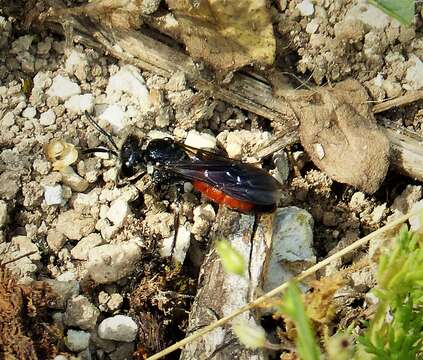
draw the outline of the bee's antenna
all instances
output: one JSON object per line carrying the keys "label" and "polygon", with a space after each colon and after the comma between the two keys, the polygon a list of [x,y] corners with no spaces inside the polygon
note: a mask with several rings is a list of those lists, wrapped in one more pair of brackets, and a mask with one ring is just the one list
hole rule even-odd
{"label": "bee's antenna", "polygon": [[107,153],[111,154],[115,156],[118,156],[118,153],[115,151],[110,149],[99,147],[95,148],[84,149],[82,152],[85,154],[95,153],[100,152]]}
{"label": "bee's antenna", "polygon": [[[119,150],[119,149],[111,134],[109,133],[100,126],[92,117],[87,111],[84,111],[85,115],[90,123],[94,126],[97,131],[98,131],[107,138],[107,139],[118,152]],[[104,149],[103,150],[97,151],[92,151],[95,152],[105,152]],[[110,150],[110,152],[115,154],[118,155],[112,150]],[[89,150],[91,149],[86,149]]]}

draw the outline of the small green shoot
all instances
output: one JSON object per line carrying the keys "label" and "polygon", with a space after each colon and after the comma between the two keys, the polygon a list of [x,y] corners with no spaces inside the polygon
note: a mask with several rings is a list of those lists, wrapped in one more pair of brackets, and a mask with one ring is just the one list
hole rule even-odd
{"label": "small green shoot", "polygon": [[374,293],[379,299],[376,312],[369,324],[367,331],[359,339],[360,344],[364,347],[364,351],[372,355],[376,359],[390,359],[413,360],[418,358],[418,353],[422,357],[423,345],[423,251],[420,235],[409,232],[407,226],[403,225],[397,239],[396,244],[392,250],[381,256],[377,276],[378,286],[374,289]]}
{"label": "small green shoot", "polygon": [[407,26],[411,26],[413,22],[415,11],[415,0],[369,0],[369,2],[383,11],[390,16],[396,19],[403,24]]}
{"label": "small green shoot", "polygon": [[215,249],[221,260],[222,265],[224,269],[227,273],[235,274],[241,276],[245,275],[246,264],[245,266],[245,261],[243,257],[238,251],[234,249],[228,241],[224,240],[219,240],[221,241],[216,241],[215,245]]}
{"label": "small green shoot", "polygon": [[321,359],[321,354],[318,346],[316,342],[314,333],[311,326],[309,317],[307,316],[304,304],[301,295],[301,293],[298,287],[295,283],[291,283],[283,297],[282,305],[280,307],[280,311],[291,319],[295,325],[297,332],[296,344],[299,355],[302,360],[317,360]]}

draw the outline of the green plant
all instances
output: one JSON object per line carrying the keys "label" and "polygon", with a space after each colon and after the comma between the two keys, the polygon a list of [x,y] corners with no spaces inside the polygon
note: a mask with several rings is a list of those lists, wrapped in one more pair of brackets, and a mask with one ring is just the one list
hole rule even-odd
{"label": "green plant", "polygon": [[321,358],[319,347],[316,342],[314,333],[310,323],[310,319],[307,315],[300,290],[296,284],[292,282],[287,289],[283,297],[282,303],[279,308],[280,311],[291,319],[295,325],[297,331],[296,346],[301,359],[306,360],[317,360]]}
{"label": "green plant", "polygon": [[378,285],[373,291],[379,300],[375,315],[369,323],[367,330],[358,340],[366,353],[373,355],[369,358],[384,359],[397,359],[406,360],[423,359],[423,249],[420,235],[411,233],[404,224],[399,234],[394,248],[380,257],[377,279]]}
{"label": "green plant", "polygon": [[404,25],[411,26],[414,18],[415,6],[415,0],[369,0],[369,2],[379,8],[387,14],[392,17],[396,19]]}

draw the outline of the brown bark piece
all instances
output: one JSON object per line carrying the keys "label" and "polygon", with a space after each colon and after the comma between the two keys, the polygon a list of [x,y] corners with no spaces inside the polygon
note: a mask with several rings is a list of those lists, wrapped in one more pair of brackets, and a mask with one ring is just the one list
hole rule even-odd
{"label": "brown bark piece", "polygon": [[[254,234],[254,215],[241,215],[222,206],[219,210],[215,225],[212,232],[212,240],[225,239],[246,259],[248,266],[245,278],[239,276],[225,273],[223,269],[219,258],[212,248],[202,265],[199,281],[199,288],[191,310],[187,335],[231,313],[251,301],[262,285],[263,267],[268,255],[272,233],[271,223],[272,215],[263,215]],[[260,350],[250,350],[241,345],[233,333],[230,323],[223,327],[215,329],[198,340],[187,345],[182,351],[180,360],[197,359],[228,359],[234,357],[238,359],[265,359],[264,351]],[[239,317],[248,322],[255,322],[254,315],[250,312],[246,312]]]}
{"label": "brown bark piece", "polygon": [[337,181],[348,184],[369,193],[374,193],[380,186],[386,175],[389,165],[389,157],[390,149],[388,139],[378,127],[372,114],[366,105],[367,95],[364,89],[357,81],[348,80],[332,88],[323,88],[313,94],[307,91],[307,96],[291,102],[300,120],[300,136],[301,142],[316,166]]}

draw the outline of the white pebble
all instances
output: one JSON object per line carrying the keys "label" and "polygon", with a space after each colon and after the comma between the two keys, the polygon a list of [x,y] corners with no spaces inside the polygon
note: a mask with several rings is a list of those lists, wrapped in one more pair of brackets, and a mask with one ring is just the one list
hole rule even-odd
{"label": "white pebble", "polygon": [[419,90],[423,88],[423,62],[416,56],[414,55],[410,57],[411,62],[414,62],[414,65],[410,66],[407,70],[406,77],[406,81],[409,83],[404,86],[408,90]]}
{"label": "white pebble", "polygon": [[44,126],[54,125],[52,124],[54,124],[56,120],[56,116],[54,111],[53,109],[49,109],[49,110],[45,112],[40,115],[40,124]]}
{"label": "white pebble", "polygon": [[185,145],[191,146],[196,148],[205,149],[215,149],[216,147],[216,143],[217,141],[215,137],[207,133],[201,133],[195,130],[190,130],[187,135],[186,139],[185,140]]}
{"label": "white pebble", "polygon": [[14,125],[15,123],[15,114],[14,116],[13,112],[7,112],[3,117],[1,123],[4,128],[8,128]]}
{"label": "white pebble", "polygon": [[130,213],[130,209],[128,203],[128,202],[121,198],[118,198],[112,202],[107,214],[107,218],[115,225],[117,226],[121,226],[125,220],[126,218]]}
{"label": "white pebble", "polygon": [[114,93],[122,94],[120,93],[125,93],[129,95],[136,100],[142,112],[148,112],[152,107],[149,92],[146,86],[143,78],[139,69],[132,65],[124,65],[117,73],[110,77],[106,90],[108,97]]}
{"label": "white pebble", "polygon": [[83,350],[87,348],[89,344],[90,336],[88,332],[69,329],[65,341],[66,345],[71,351],[78,352]]}
{"label": "white pebble", "polygon": [[138,331],[138,327],[134,320],[131,317],[122,315],[117,315],[106,319],[101,322],[98,328],[98,333],[99,337],[103,339],[119,341],[124,342],[130,342],[134,341]]}
{"label": "white pebble", "polygon": [[2,200],[0,200],[0,228],[2,228],[7,222],[8,217],[7,210],[7,203]]}
{"label": "white pebble", "polygon": [[52,85],[52,80],[48,74],[44,72],[40,71],[34,76],[33,81],[33,89],[43,90]]}
{"label": "white pebble", "polygon": [[30,119],[34,118],[36,115],[36,109],[33,107],[28,107],[23,110],[22,115],[24,117]]}
{"label": "white pebble", "polygon": [[89,113],[93,112],[94,106],[94,98],[92,94],[85,94],[81,95],[74,95],[67,100],[64,105],[67,110],[74,113],[81,115],[82,114],[86,111]]}
{"label": "white pebble", "polygon": [[51,97],[55,96],[59,97],[62,101],[68,100],[71,96],[80,94],[81,92],[79,85],[72,81],[67,77],[61,75],[57,75],[53,80],[51,87],[47,91],[47,95]]}
{"label": "white pebble", "polygon": [[300,12],[302,16],[309,16],[313,15],[314,11],[314,6],[311,2],[307,0],[304,0],[296,6]]}
{"label": "white pebble", "polygon": [[121,106],[117,105],[118,104],[114,104],[109,106],[108,106],[104,112],[99,116],[99,118],[111,124],[114,133],[117,133],[125,127],[125,113]]}
{"label": "white pebble", "polygon": [[63,189],[61,185],[57,185],[51,186],[46,185],[45,187],[44,185],[44,198],[47,205],[60,205],[63,201]]}

